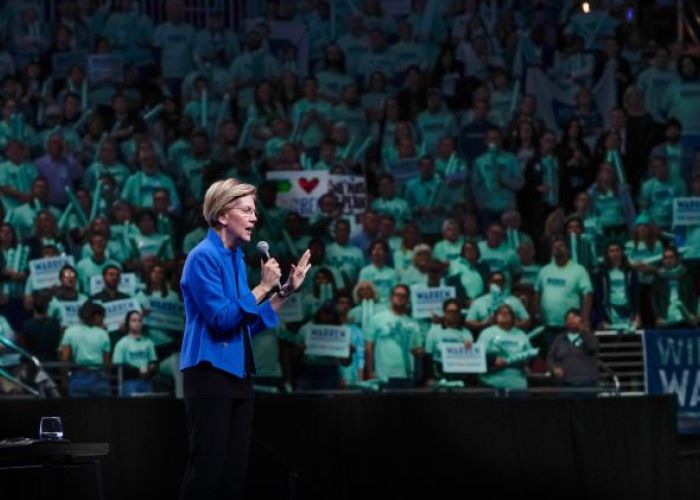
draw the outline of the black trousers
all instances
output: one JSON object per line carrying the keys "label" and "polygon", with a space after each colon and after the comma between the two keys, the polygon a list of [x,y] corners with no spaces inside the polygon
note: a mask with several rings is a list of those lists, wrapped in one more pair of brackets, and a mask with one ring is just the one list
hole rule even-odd
{"label": "black trousers", "polygon": [[202,499],[212,500],[219,499],[233,500],[242,499],[247,471],[253,416],[254,400],[222,397],[185,398],[186,421],[189,439],[189,458],[184,475],[179,500]]}

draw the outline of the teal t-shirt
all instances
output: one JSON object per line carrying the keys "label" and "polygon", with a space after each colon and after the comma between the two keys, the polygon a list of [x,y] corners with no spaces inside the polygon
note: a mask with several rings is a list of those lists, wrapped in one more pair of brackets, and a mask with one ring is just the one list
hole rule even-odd
{"label": "teal t-shirt", "polygon": [[300,140],[303,145],[308,148],[318,147],[325,136],[325,132],[320,128],[317,120],[312,120],[306,129],[302,129],[301,123],[305,117],[311,110],[315,110],[321,118],[326,120],[330,119],[332,109],[330,105],[327,101],[317,100],[313,102],[306,99],[300,99],[293,107],[291,113],[292,120],[295,125],[299,124],[298,128]]}
{"label": "teal t-shirt", "polygon": [[[0,186],[7,186],[26,194],[31,192],[32,183],[38,175],[36,167],[31,163],[25,162],[18,165],[8,161],[0,163]],[[0,200],[4,206],[6,213],[22,204],[17,198],[11,197],[0,192]]]}
{"label": "teal t-shirt", "polygon": [[493,316],[498,308],[503,304],[507,304],[512,308],[517,320],[529,319],[529,315],[522,303],[517,297],[510,295],[505,295],[502,293],[494,293],[488,292],[473,301],[469,308],[467,319],[471,321],[483,321]]}
{"label": "teal t-shirt", "polygon": [[357,278],[358,274],[365,264],[365,260],[362,250],[352,245],[340,245],[335,242],[326,247],[326,255],[325,259],[328,265],[337,268],[343,275],[347,276],[349,282],[354,282]]}
{"label": "teal t-shirt", "polygon": [[155,350],[155,346],[152,340],[143,336],[137,336],[129,334],[124,336],[118,340],[114,348],[112,359],[112,363],[119,365],[126,365],[138,369],[143,372],[147,371],[149,363],[155,363],[157,359]]}
{"label": "teal t-shirt", "polygon": [[103,365],[103,355],[110,352],[110,340],[107,331],[98,327],[90,327],[83,324],[72,326],[66,329],[60,343],[60,347],[68,346],[71,350],[73,363],[83,365]]}
{"label": "teal t-shirt", "polygon": [[656,178],[651,178],[642,184],[640,196],[640,205],[647,207],[650,218],[661,228],[670,228],[672,223],[673,213],[673,201],[675,197],[685,196],[686,188],[684,181],[677,179],[670,179],[664,182]]}
{"label": "teal t-shirt", "polygon": [[462,252],[463,238],[459,238],[454,242],[444,239],[438,242],[433,249],[433,256],[434,258],[443,262],[448,263],[460,258]]}
{"label": "teal t-shirt", "polygon": [[410,207],[407,201],[400,197],[396,196],[392,198],[386,198],[378,197],[371,203],[372,210],[380,214],[390,215],[394,218],[397,228],[402,228],[404,224],[412,218],[412,215]]}
{"label": "teal t-shirt", "polygon": [[516,194],[524,182],[523,173],[516,156],[509,152],[501,151],[489,151],[476,158],[472,170],[472,188],[474,193],[475,201],[478,206],[494,212],[503,212],[510,209],[514,209],[516,205]]}
{"label": "teal t-shirt", "polygon": [[625,224],[625,220],[623,206],[618,195],[611,191],[607,193],[603,193],[596,191],[593,201],[595,210],[595,215],[599,223],[602,228],[621,226]]}
{"label": "teal t-shirt", "polygon": [[447,328],[437,324],[433,324],[427,333],[425,340],[425,349],[426,353],[432,355],[433,361],[442,362],[441,344],[450,343],[458,343],[462,345],[467,342],[473,343],[474,339],[470,330],[466,328]]}
{"label": "teal t-shirt", "polygon": [[[521,330],[515,327],[508,331],[504,330],[497,325],[493,325],[481,332],[476,344],[483,347],[488,355],[506,357],[521,353],[532,348],[527,335]],[[503,368],[492,368],[485,374],[478,376],[483,383],[492,387],[507,389],[527,389],[527,379],[524,370],[518,366],[508,366]]]}
{"label": "teal t-shirt", "polygon": [[449,265],[448,274],[450,276],[458,275],[461,283],[465,290],[466,295],[471,299],[474,299],[483,293],[485,284],[481,275],[471,263],[463,257],[459,257],[456,259],[451,261]]}
{"label": "teal t-shirt", "polygon": [[563,326],[566,313],[571,309],[581,307],[583,295],[593,292],[589,275],[583,266],[569,260],[566,265],[560,267],[554,261],[543,267],[538,276],[535,288],[540,296],[540,306],[543,325],[559,327]]}
{"label": "teal t-shirt", "polygon": [[379,295],[380,301],[384,302],[388,301],[394,286],[399,283],[397,271],[389,266],[385,266],[381,268],[376,267],[374,264],[370,264],[361,269],[359,276],[359,280],[363,280],[370,281],[375,287]]}
{"label": "teal t-shirt", "polygon": [[608,271],[610,287],[609,294],[609,300],[611,305],[623,307],[628,305],[628,300],[626,290],[626,284],[624,272],[618,269],[612,269]]}
{"label": "teal t-shirt", "polygon": [[382,381],[386,381],[390,378],[409,378],[413,376],[414,364],[411,349],[422,346],[420,329],[418,323],[407,315],[399,316],[389,309],[375,314],[370,321],[369,329],[366,333],[366,340],[374,344],[374,363],[376,378]]}

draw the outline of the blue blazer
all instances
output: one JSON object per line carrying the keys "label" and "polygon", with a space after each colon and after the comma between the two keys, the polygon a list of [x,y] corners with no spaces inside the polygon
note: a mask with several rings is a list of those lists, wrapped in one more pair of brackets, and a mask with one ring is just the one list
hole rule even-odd
{"label": "blue blazer", "polygon": [[[188,254],[180,283],[185,309],[186,321],[181,351],[180,369],[184,370],[206,360],[216,367],[239,377],[245,376],[243,335],[251,335],[268,328],[276,326],[279,318],[267,300],[258,306],[248,286],[242,249],[231,250],[225,247],[217,233],[209,228],[207,236]],[[236,277],[240,288],[236,288]]]}

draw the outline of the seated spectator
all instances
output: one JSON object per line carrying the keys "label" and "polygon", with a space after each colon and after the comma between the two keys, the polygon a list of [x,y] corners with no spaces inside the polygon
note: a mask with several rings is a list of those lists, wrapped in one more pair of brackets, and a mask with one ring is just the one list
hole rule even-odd
{"label": "seated spectator", "polygon": [[565,319],[565,332],[558,335],[553,341],[547,355],[547,367],[551,372],[557,385],[573,387],[597,387],[598,371],[598,341],[594,334],[587,329],[579,310],[573,309],[567,312]]}
{"label": "seated spectator", "polygon": [[653,311],[656,319],[655,326],[660,328],[693,327],[697,326],[697,304],[698,300],[693,288],[691,277],[681,262],[678,250],[674,247],[668,247],[663,251],[662,265],[658,270],[651,286],[651,294]]}
{"label": "seated spectator", "polygon": [[72,369],[68,384],[68,393],[69,397],[109,396],[112,392],[105,368],[109,368],[111,357],[110,339],[103,325],[105,314],[105,310],[101,305],[88,301],[81,306],[79,315],[82,323],[67,328],[64,333],[59,346],[59,357],[61,361],[73,363],[80,366]]}
{"label": "seated spectator", "polygon": [[481,346],[486,352],[488,370],[486,374],[480,375],[479,380],[483,385],[499,389],[510,389],[523,390],[527,388],[527,358],[521,359],[532,347],[526,334],[520,329],[515,326],[515,316],[510,306],[503,303],[495,312],[496,324],[485,329],[479,336],[476,345]]}
{"label": "seated spectator", "polygon": [[122,336],[115,345],[112,357],[112,363],[123,367],[123,376],[121,396],[128,397],[136,394],[153,392],[152,377],[156,374],[158,367],[154,343],[151,339],[143,335],[143,325],[142,316],[139,311],[129,311],[125,318],[126,335]]}

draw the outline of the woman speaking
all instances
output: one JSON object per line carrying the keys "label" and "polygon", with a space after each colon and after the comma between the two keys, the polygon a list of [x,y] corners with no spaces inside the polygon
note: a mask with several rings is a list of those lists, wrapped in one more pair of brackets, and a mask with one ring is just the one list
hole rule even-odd
{"label": "woman speaking", "polygon": [[262,263],[261,283],[250,291],[241,245],[249,242],[256,222],[255,187],[230,178],[213,183],[205,193],[203,215],[210,227],[206,237],[188,254],[180,284],[185,305],[186,323],[182,347],[180,368],[183,372],[186,417],[190,453],[180,493],[180,499],[241,498],[246,475],[253,414],[253,391],[251,377],[255,372],[250,336],[264,329],[274,327],[278,321],[277,313],[288,295],[300,287],[310,267],[308,249],[296,265],[292,265],[287,282],[279,288],[280,265],[273,258]]}

